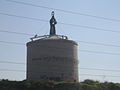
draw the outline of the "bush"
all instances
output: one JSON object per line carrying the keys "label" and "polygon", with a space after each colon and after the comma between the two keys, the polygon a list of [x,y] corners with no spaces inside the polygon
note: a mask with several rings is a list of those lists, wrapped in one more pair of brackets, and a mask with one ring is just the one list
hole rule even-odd
{"label": "bush", "polygon": [[89,80],[88,79],[80,83],[74,82],[55,82],[51,81],[53,82],[47,81],[49,82],[39,81],[17,81],[1,80],[0,83],[0,90],[120,90],[120,84],[118,83],[107,82],[101,83],[97,81]]}

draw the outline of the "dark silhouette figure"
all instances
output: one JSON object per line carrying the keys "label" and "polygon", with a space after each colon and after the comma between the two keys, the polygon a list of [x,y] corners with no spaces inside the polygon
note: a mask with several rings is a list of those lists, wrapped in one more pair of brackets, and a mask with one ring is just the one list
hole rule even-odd
{"label": "dark silhouette figure", "polygon": [[52,18],[50,20],[50,35],[56,35],[55,24],[57,24],[57,22],[55,18],[54,17],[54,11],[52,11],[51,16],[52,14]]}

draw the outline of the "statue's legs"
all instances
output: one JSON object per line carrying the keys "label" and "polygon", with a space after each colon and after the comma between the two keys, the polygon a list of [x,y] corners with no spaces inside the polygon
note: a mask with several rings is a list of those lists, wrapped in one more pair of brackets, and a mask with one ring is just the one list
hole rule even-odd
{"label": "statue's legs", "polygon": [[55,26],[53,25],[51,25],[50,30],[50,35],[56,35]]}

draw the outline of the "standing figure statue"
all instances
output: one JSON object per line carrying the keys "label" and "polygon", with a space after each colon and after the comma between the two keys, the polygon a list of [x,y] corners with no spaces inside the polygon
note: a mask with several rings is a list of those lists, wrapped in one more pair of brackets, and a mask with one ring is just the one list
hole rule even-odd
{"label": "standing figure statue", "polygon": [[54,17],[54,11],[52,11],[51,16],[52,14],[52,18],[50,20],[50,35],[56,35],[55,24],[57,24],[57,22],[55,18]]}

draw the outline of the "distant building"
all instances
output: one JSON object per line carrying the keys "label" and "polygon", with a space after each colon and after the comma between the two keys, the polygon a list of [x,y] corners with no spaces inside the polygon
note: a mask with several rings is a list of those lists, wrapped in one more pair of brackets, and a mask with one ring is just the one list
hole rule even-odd
{"label": "distant building", "polygon": [[52,18],[50,20],[50,34],[48,35],[40,36],[34,35],[36,36],[30,39],[33,41],[28,42],[27,45],[27,80],[43,80],[64,81],[74,81],[78,82],[79,81],[78,74],[78,61],[77,48],[78,44],[74,41],[70,40],[68,40],[67,36],[60,35],[56,35],[55,24],[57,24],[56,20],[54,16],[54,12],[52,12]]}

